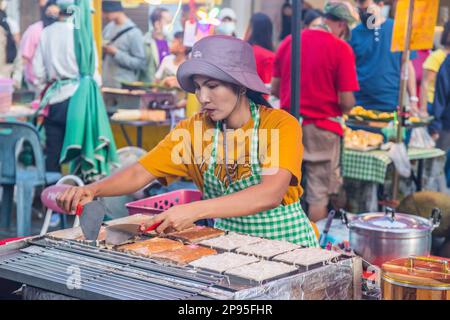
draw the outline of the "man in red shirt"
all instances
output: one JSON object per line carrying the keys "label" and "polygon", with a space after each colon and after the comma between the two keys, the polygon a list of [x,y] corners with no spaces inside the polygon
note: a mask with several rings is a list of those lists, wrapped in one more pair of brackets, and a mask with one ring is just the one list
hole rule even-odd
{"label": "man in red shirt", "polygon": [[[325,8],[325,25],[321,28],[304,30],[301,34],[302,47],[301,58],[301,92],[300,113],[303,119],[304,169],[306,180],[306,201],[309,205],[309,216],[312,221],[317,221],[327,216],[327,208],[331,197],[338,194],[342,186],[342,179],[340,172],[341,140],[343,133],[340,117],[351,110],[355,103],[353,92],[359,90],[356,71],[355,58],[351,47],[342,38],[350,38],[350,29],[349,25],[357,21],[357,16],[348,3],[338,2],[329,2]],[[272,83],[272,94],[280,98],[280,106],[286,110],[290,110],[291,80],[291,35],[280,44],[276,54]]]}

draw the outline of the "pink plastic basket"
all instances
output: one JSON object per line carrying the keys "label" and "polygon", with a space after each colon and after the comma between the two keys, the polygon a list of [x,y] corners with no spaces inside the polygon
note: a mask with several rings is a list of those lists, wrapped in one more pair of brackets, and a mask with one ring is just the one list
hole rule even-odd
{"label": "pink plastic basket", "polygon": [[183,189],[143,199],[128,203],[126,205],[129,215],[140,214],[157,214],[162,212],[176,205],[180,204],[184,204],[196,201],[201,200],[202,196],[201,192],[197,190]]}

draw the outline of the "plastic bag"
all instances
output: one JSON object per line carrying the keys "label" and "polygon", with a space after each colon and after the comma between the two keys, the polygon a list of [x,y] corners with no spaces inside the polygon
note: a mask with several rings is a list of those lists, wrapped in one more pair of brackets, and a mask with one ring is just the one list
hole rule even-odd
{"label": "plastic bag", "polygon": [[391,147],[389,151],[388,150],[388,155],[392,160],[398,173],[403,177],[408,178],[410,177],[412,168],[411,165],[407,152],[406,147],[404,143],[391,143]]}
{"label": "plastic bag", "polygon": [[434,148],[436,145],[435,141],[433,140],[427,131],[425,127],[419,127],[421,128],[416,128],[412,130],[411,137],[409,144],[410,149],[411,148],[416,148],[427,149]]}
{"label": "plastic bag", "polygon": [[[381,129],[382,134],[385,136],[386,140],[387,141],[396,140],[397,136],[397,127],[396,127],[394,122],[392,120],[387,126]],[[406,137],[406,129],[404,128],[402,128],[402,139],[404,140]]]}

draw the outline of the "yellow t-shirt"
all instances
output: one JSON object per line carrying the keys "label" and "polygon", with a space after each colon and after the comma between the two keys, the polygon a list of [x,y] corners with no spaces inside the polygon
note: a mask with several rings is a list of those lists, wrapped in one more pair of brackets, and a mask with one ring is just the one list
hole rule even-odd
{"label": "yellow t-shirt", "polygon": [[[430,54],[425,61],[423,65],[423,69],[435,72],[437,73],[439,70],[442,64],[446,58],[447,54],[444,50],[440,49],[438,49]],[[434,102],[435,86],[436,78],[429,85],[427,94],[429,104]]]}
{"label": "yellow t-shirt", "polygon": [[[203,191],[203,173],[207,170],[212,149],[215,125],[204,113],[198,113],[190,118],[182,121],[153,149],[138,161],[164,184],[169,183],[179,177],[190,177],[199,188]],[[303,193],[300,183],[301,179],[301,164],[303,155],[302,132],[300,124],[295,118],[285,111],[260,106],[259,147],[259,160],[264,174],[270,174],[281,168],[288,170],[292,173],[291,183],[286,194],[283,199],[283,204],[287,205],[298,201]],[[227,130],[227,139],[228,149],[227,156],[229,173],[233,181],[251,176],[249,147],[253,130],[253,119],[250,119],[242,128],[235,130]],[[219,135],[215,175],[228,186],[228,180],[223,159],[224,152],[223,137],[222,131]]]}

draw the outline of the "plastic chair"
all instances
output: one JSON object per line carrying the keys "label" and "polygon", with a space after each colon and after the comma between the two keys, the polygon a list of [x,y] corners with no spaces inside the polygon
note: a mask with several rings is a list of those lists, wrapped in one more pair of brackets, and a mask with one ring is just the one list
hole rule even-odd
{"label": "plastic chair", "polygon": [[[32,197],[34,187],[43,186],[56,183],[61,177],[60,172],[46,172],[44,157],[37,130],[34,126],[28,123],[18,122],[0,122],[0,184],[3,188],[2,205],[0,211],[0,217],[2,218],[1,227],[10,228],[10,223],[14,191],[14,186],[17,186],[17,236],[29,236],[31,232]],[[32,148],[35,161],[35,167],[24,169],[18,168],[16,155],[17,149],[21,145],[22,141],[28,141]]]}
{"label": "plastic chair", "polygon": [[[71,181],[75,183],[76,186],[84,186],[84,182],[78,177],[73,175],[67,175],[60,179],[56,184],[57,185],[66,184]],[[41,236],[46,234],[48,230],[50,222],[51,217],[54,211],[51,208],[47,207],[46,214],[45,216],[43,225],[41,229],[40,234]],[[74,222],[73,227],[78,227],[80,222],[79,223],[79,218],[80,217],[76,216]],[[62,214],[73,215],[72,213],[63,211],[61,208],[57,213]],[[42,198],[44,191],[41,195],[41,200],[44,206],[46,202]]]}

